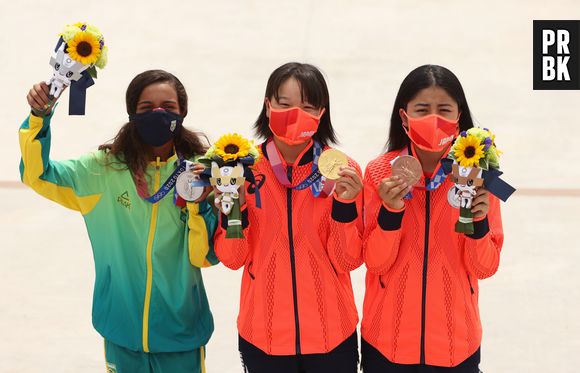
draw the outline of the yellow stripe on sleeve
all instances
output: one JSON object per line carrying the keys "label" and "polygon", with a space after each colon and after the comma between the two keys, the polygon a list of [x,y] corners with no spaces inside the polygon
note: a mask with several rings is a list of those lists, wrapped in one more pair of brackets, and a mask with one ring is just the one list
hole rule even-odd
{"label": "yellow stripe on sleeve", "polygon": [[65,186],[61,186],[51,182],[40,179],[44,172],[42,153],[42,146],[39,140],[35,138],[42,128],[42,118],[31,115],[29,118],[29,129],[20,129],[19,136],[22,158],[24,164],[23,183],[29,186],[39,194],[68,208],[79,211],[84,215],[88,214],[97,204],[101,198],[101,194],[90,195],[81,197],[75,194],[73,188]]}
{"label": "yellow stripe on sleeve", "polygon": [[211,266],[211,264],[206,259],[209,249],[209,240],[205,221],[201,215],[199,215],[199,204],[195,203],[191,203],[187,202],[187,208],[189,212],[188,225],[189,229],[188,236],[188,242],[189,256],[191,264],[199,268]]}

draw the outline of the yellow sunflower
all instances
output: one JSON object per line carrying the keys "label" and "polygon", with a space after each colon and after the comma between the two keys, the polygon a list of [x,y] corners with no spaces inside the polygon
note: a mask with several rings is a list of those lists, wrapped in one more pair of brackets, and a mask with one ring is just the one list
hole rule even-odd
{"label": "yellow sunflower", "polygon": [[476,136],[468,135],[465,137],[462,136],[458,138],[456,143],[454,146],[454,153],[456,160],[461,166],[466,167],[474,167],[479,165],[480,159],[484,157],[484,146]]}
{"label": "yellow sunflower", "polygon": [[223,136],[214,144],[215,152],[214,154],[226,161],[234,160],[248,156],[252,147],[251,143],[246,139],[236,133],[232,134],[227,134]]}
{"label": "yellow sunflower", "polygon": [[73,39],[68,42],[67,52],[72,59],[86,65],[92,65],[99,59],[101,52],[100,42],[93,34],[85,31],[77,32]]}

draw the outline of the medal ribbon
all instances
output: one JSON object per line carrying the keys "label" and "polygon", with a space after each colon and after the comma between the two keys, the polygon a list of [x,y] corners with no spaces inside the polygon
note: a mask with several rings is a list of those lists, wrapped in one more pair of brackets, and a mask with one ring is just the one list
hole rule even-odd
{"label": "medal ribbon", "polygon": [[331,194],[334,189],[334,182],[328,180],[322,176],[318,168],[318,161],[322,151],[322,146],[315,140],[313,144],[313,154],[312,173],[301,182],[294,186],[293,187],[287,176],[285,168],[274,143],[271,139],[266,145],[266,150],[270,164],[278,181],[287,188],[298,190],[302,190],[310,187],[314,197],[326,197]]}
{"label": "medal ribbon", "polygon": [[156,203],[166,196],[175,185],[178,176],[182,173],[187,169],[187,164],[180,159],[180,163],[178,167],[173,172],[163,184],[153,195],[149,196],[147,192],[148,188],[147,184],[144,178],[137,178],[137,190],[140,197],[147,201],[151,203]]}
{"label": "medal ribbon", "polygon": [[[156,192],[150,196],[148,194],[148,187],[144,177],[140,177],[136,178],[137,190],[139,196],[150,203],[156,203],[165,197],[175,186],[178,176],[184,172],[189,170],[194,163],[179,157],[179,165]],[[182,198],[177,195],[176,189],[174,192],[174,203],[178,206],[186,206]],[[192,186],[205,186],[210,184],[206,181],[198,180],[191,183]]]}
{"label": "medal ribbon", "polygon": [[[426,190],[431,191],[435,190],[447,179],[447,174],[440,163],[437,168],[435,173],[429,181],[429,182],[425,187]],[[401,156],[409,155],[409,150],[406,146],[399,154],[399,156],[394,159],[390,162],[392,166],[397,159]],[[412,190],[403,198],[408,200],[412,198]]]}

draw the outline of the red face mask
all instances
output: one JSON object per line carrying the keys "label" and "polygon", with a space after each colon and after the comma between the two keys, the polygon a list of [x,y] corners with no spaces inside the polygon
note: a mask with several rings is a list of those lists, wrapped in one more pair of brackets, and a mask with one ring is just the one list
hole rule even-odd
{"label": "red face mask", "polygon": [[294,145],[301,144],[310,140],[317,130],[319,125],[320,119],[326,110],[323,108],[318,116],[310,114],[298,107],[294,107],[287,109],[275,109],[268,103],[270,111],[269,122],[269,126],[274,135],[288,145]]}
{"label": "red face mask", "polygon": [[447,148],[458,134],[458,120],[450,120],[436,114],[432,114],[418,118],[410,117],[404,110],[403,112],[407,118],[409,129],[403,127],[411,141],[418,147],[423,150],[430,152],[440,152]]}

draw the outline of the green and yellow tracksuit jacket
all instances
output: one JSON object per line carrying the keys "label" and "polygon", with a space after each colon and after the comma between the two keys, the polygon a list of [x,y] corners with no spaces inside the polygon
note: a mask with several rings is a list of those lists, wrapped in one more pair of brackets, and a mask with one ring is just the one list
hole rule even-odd
{"label": "green and yellow tracksuit jacket", "polygon": [[[22,159],[20,167],[22,181],[43,196],[73,210],[77,210],[83,215],[93,250],[96,276],[93,298],[93,325],[104,338],[116,344],[136,351],[153,352],[173,352],[193,350],[207,343],[213,331],[214,325],[203,283],[200,268],[217,264],[212,238],[216,228],[216,219],[208,202],[188,203],[186,209],[174,206],[172,194],[153,205],[139,197],[130,171],[104,150],[87,154],[78,159],[57,162],[50,160],[50,116],[43,118],[30,115],[20,127],[19,136]],[[177,167],[178,160],[175,156],[164,162],[151,162],[147,170],[150,192],[155,192]]]}

